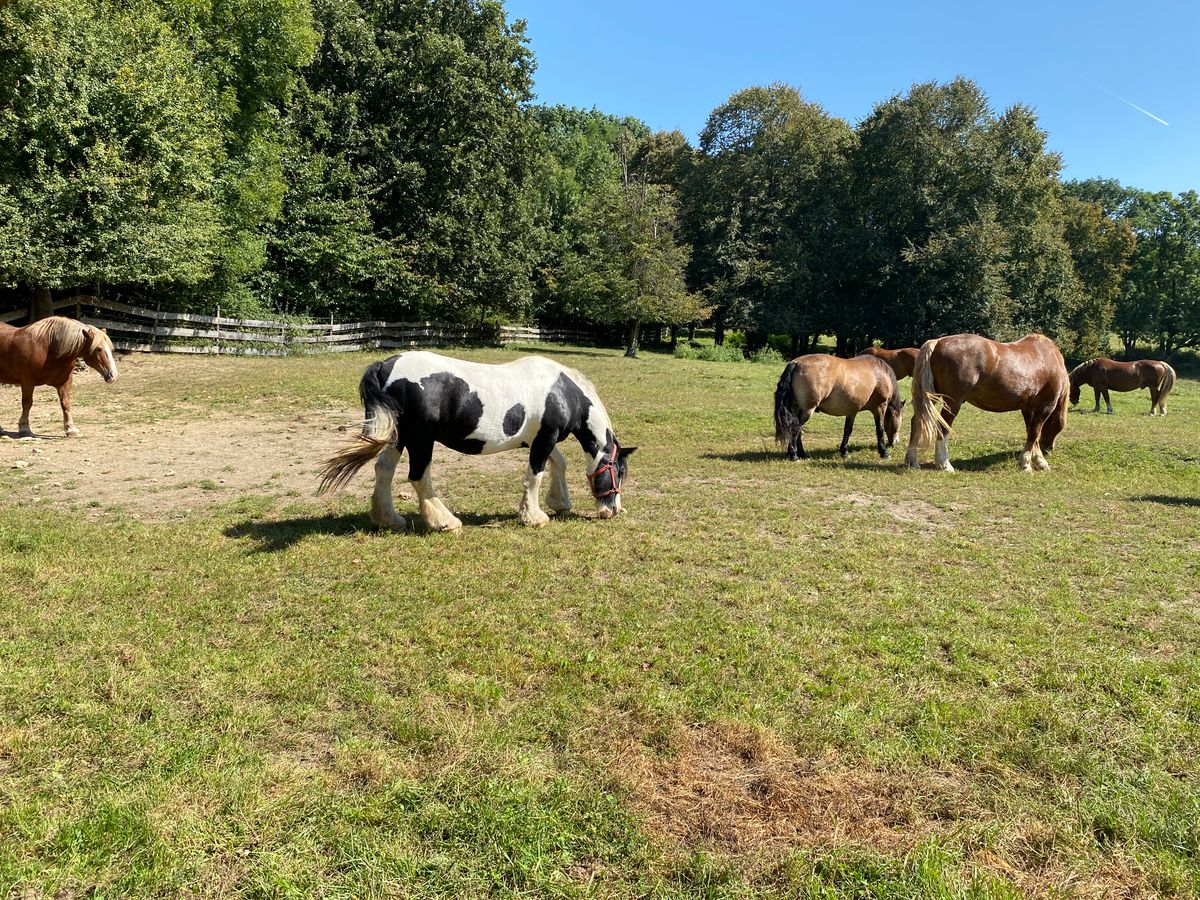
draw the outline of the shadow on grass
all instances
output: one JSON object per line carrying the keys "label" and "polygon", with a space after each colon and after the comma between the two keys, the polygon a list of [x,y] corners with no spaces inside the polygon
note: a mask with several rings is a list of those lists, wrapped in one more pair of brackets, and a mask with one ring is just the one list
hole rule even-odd
{"label": "shadow on grass", "polygon": [[[856,448],[852,445],[850,449],[850,458],[846,460],[842,459],[837,449],[809,449],[810,461],[827,461],[843,462],[847,468],[878,468],[897,461],[895,453],[888,459],[880,459],[874,448],[862,447]],[[787,461],[786,453],[782,450],[763,450],[759,451],[745,451],[726,453],[706,453],[700,456],[704,459],[744,463],[764,463],[774,461]],[[855,459],[859,454],[874,461],[872,462]],[[803,464],[806,460],[797,460],[797,464]]]}
{"label": "shadow on grass", "polygon": [[1169,495],[1144,495],[1130,498],[1133,502],[1153,503],[1172,506],[1200,508],[1200,497],[1192,497]]}
{"label": "shadow on grass", "polygon": [[[311,535],[347,536],[360,533],[377,534],[395,534],[399,536],[421,536],[432,535],[416,515],[406,516],[409,527],[408,532],[394,532],[377,528],[366,513],[332,514],[273,520],[252,519],[230,525],[223,533],[230,538],[251,538],[257,543],[252,552],[276,552],[287,549]],[[464,527],[496,527],[517,519],[516,513],[493,515],[457,514]]]}
{"label": "shadow on grass", "polygon": [[618,348],[572,349],[563,349],[553,345],[537,344],[509,344],[504,348],[525,351],[539,351],[554,356],[561,356],[613,357],[614,352],[618,352]]}

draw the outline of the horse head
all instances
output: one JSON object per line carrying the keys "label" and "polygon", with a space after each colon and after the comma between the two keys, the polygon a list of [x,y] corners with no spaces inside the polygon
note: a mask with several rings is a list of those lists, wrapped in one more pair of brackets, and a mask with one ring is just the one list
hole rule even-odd
{"label": "horse head", "polygon": [[111,383],[118,378],[118,372],[113,351],[113,345],[105,329],[98,329],[92,326],[85,326],[83,333],[86,342],[83,354],[83,358],[87,365],[100,373],[106,383]]}
{"label": "horse head", "polygon": [[886,405],[883,417],[884,429],[888,447],[894,446],[899,432],[901,430],[905,401],[900,398],[898,393],[893,393]]}
{"label": "horse head", "polygon": [[588,475],[599,518],[604,519],[613,518],[622,511],[621,494],[621,486],[627,475],[627,458],[638,448],[634,447],[621,447],[610,430],[609,440],[601,452],[595,469]]}

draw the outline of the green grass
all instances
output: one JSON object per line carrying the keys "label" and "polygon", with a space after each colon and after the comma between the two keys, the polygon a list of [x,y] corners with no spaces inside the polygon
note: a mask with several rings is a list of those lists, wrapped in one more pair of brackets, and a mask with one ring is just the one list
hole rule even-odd
{"label": "green grass", "polygon": [[[849,464],[836,457],[842,421],[816,416],[805,441],[815,460],[788,464],[771,445],[770,405],[779,367],[541,347],[596,381],[624,444],[637,445],[624,516],[608,523],[580,516],[529,531],[515,523],[519,481],[490,472],[433,477],[466,526],[460,535],[373,534],[360,498],[221,496],[218,471],[204,483],[218,506],[169,523],[140,523],[113,511],[90,517],[23,503],[24,474],[0,471],[0,896],[177,897],[956,897],[1194,895],[1200,891],[1200,384],[1182,380],[1163,420],[1147,417],[1145,393],[1115,395],[1116,416],[1072,413],[1047,473],[1019,474],[1020,416],[964,412],[950,448],[958,473],[910,472],[874,456],[869,416],[860,421]],[[366,355],[277,359],[170,360],[152,382],[129,376],[107,391],[81,392],[76,406],[119,423],[225,414],[280,418],[352,406]],[[576,505],[588,505],[580,451],[569,450]],[[471,350],[462,355],[500,361],[516,352]]]}

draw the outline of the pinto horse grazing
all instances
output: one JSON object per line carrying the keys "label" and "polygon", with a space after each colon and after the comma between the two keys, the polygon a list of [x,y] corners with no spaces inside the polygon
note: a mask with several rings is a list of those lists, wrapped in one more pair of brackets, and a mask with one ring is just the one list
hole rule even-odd
{"label": "pinto horse grazing", "polygon": [[796,358],[787,364],[778,383],[775,398],[776,441],[785,447],[790,460],[809,457],[802,444],[802,429],[815,411],[846,418],[840,453],[843,458],[849,456],[848,444],[856,415],[863,409],[870,409],[875,419],[877,448],[881,457],[886,458],[901,426],[903,403],[900,399],[895,372],[880,358],[866,356],[844,359],[824,354],[811,354]]}
{"label": "pinto horse grazing", "polygon": [[561,515],[572,508],[566,478],[566,460],[556,445],[572,435],[580,442],[587,458],[587,474],[600,518],[611,518],[622,511],[621,486],[626,474],[626,459],[636,448],[619,446],[606,411],[593,386],[582,375],[544,357],[532,356],[497,365],[471,362],[415,350],[369,365],[359,385],[366,419],[362,435],[327,461],[322,471],[319,493],[344,486],[358,469],[374,458],[376,479],[370,515],[375,526],[401,531],[407,528],[406,520],[395,512],[391,489],[394,472],[404,449],[409,453],[409,479],[418,495],[420,515],[431,530],[458,531],[462,524],[434,493],[430,469],[434,442],[466,454],[490,454],[520,447],[529,447],[529,461],[519,513],[522,524],[541,527],[550,520],[539,504],[539,491],[547,463],[551,469],[550,508]]}
{"label": "pinto horse grazing", "polygon": [[1081,386],[1092,386],[1095,396],[1095,412],[1099,412],[1102,395],[1109,415],[1114,413],[1108,391],[1128,392],[1144,387],[1149,389],[1151,406],[1149,415],[1166,414],[1165,401],[1175,384],[1176,376],[1172,367],[1165,362],[1147,359],[1124,363],[1105,358],[1097,358],[1085,362],[1070,372],[1070,402],[1073,406],[1079,403]]}
{"label": "pinto horse grazing", "polygon": [[1022,411],[1028,438],[1018,461],[1021,471],[1050,469],[1043,454],[1052,450],[1056,438],[1066,424],[1068,377],[1061,352],[1050,338],[1034,333],[1012,343],[1000,343],[978,335],[960,334],[927,341],[920,349],[913,374],[913,418],[905,464],[918,469],[921,449],[936,441],[935,457],[938,468],[953,473],[948,454],[948,433],[964,401],[988,412]]}
{"label": "pinto horse grazing", "polygon": [[0,322],[0,383],[22,385],[22,412],[19,422],[19,436],[34,437],[29,425],[29,414],[32,406],[34,389],[36,385],[52,385],[57,389],[63,414],[64,428],[67,436],[78,435],[71,413],[71,397],[72,379],[76,360],[81,358],[102,375],[106,383],[116,381],[118,374],[111,341],[104,330],[64,317],[50,316],[22,328],[16,328]]}
{"label": "pinto horse grazing", "polygon": [[873,346],[865,349],[859,356],[873,356],[881,359],[892,368],[898,380],[907,377],[911,377],[918,352],[918,348],[900,348],[892,350]]}

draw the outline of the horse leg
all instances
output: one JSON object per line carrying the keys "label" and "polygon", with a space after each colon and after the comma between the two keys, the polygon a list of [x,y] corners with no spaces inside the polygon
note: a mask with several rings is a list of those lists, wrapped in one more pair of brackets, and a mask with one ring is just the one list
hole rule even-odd
{"label": "horse leg", "polygon": [[408,446],[409,458],[409,479],[418,497],[419,509],[422,518],[429,529],[435,531],[459,531],[462,526],[461,521],[454,516],[436,495],[431,478],[431,465],[433,446],[432,439],[415,446]]}
{"label": "horse leg", "polygon": [[34,437],[29,422],[29,415],[33,404],[34,386],[32,383],[22,383],[22,411],[18,427],[20,437]]}
{"label": "horse leg", "polygon": [[877,449],[879,454],[882,459],[886,459],[891,455],[886,443],[886,437],[883,424],[883,409],[882,405],[873,410],[877,444]]}
{"label": "horse leg", "polygon": [[540,507],[539,501],[540,489],[546,466],[552,453],[556,448],[558,434],[552,431],[540,431],[531,443],[530,448],[529,464],[524,480],[524,492],[519,508],[519,518],[522,524],[533,527],[541,527],[549,523],[549,517]]}
{"label": "horse leg", "polygon": [[370,511],[370,519],[375,526],[402,532],[407,530],[407,520],[396,512],[393,501],[392,486],[395,470],[401,457],[401,449],[393,445],[384,450],[377,459],[375,465],[375,482]]}
{"label": "horse leg", "polygon": [[839,453],[843,459],[848,458],[849,454],[848,445],[857,413],[852,413],[846,416],[842,442],[839,449]]}
{"label": "horse leg", "polygon": [[1100,410],[1101,396],[1101,390],[1099,387],[1093,386],[1094,393],[1095,397],[1095,404],[1093,412],[1098,414]]}
{"label": "horse leg", "polygon": [[547,504],[552,511],[561,516],[570,512],[572,508],[566,474],[567,469],[565,457],[556,446],[551,452],[548,459],[548,463],[550,471],[551,483],[547,498]]}
{"label": "horse leg", "polygon": [[62,409],[65,434],[69,437],[78,435],[79,431],[73,424],[71,412],[71,396],[72,380],[69,378],[64,384],[57,387],[57,390],[60,401],[60,405]]}
{"label": "horse leg", "polygon": [[1111,416],[1114,412],[1108,388],[1106,386],[1103,390],[1104,399],[1107,409],[1107,414]]}
{"label": "horse leg", "polygon": [[935,464],[940,470],[950,473],[955,471],[949,459],[948,446],[948,434],[955,418],[960,408],[960,404],[955,403],[947,397],[942,411],[945,427],[939,430],[939,435],[935,444]]}
{"label": "horse leg", "polygon": [[810,458],[809,454],[804,450],[802,439],[803,427],[811,417],[813,413],[813,409],[808,409],[799,411],[799,417],[800,425],[796,432],[795,441],[795,448],[797,452],[789,455],[790,459],[794,460],[798,458],[806,460]]}

